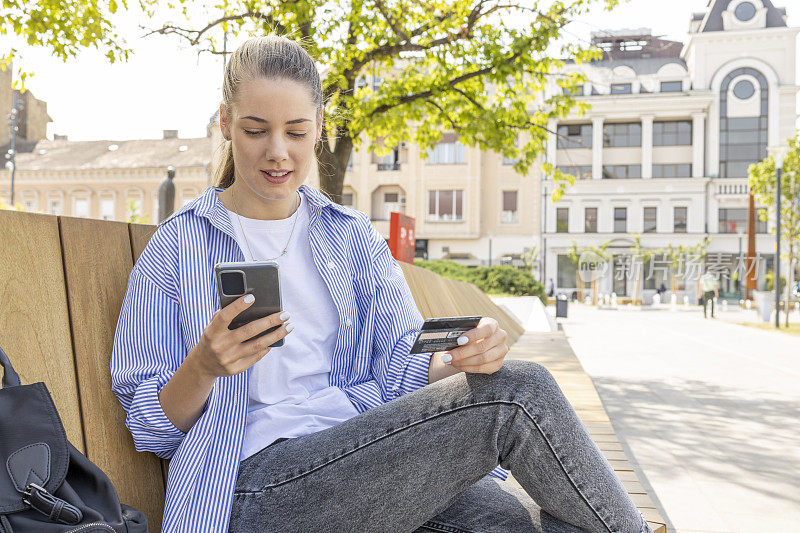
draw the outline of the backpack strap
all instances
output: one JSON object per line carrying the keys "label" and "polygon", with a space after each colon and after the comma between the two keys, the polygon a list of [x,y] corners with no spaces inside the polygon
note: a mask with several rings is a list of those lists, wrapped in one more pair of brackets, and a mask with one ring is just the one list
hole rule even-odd
{"label": "backpack strap", "polygon": [[0,367],[3,367],[4,373],[2,383],[2,388],[17,386],[20,386],[21,382],[19,376],[14,370],[8,357],[0,347]]}

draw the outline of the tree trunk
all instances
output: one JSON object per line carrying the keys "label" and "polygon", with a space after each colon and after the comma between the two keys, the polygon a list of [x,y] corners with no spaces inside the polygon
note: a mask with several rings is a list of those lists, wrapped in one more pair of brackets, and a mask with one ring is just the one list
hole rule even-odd
{"label": "tree trunk", "polygon": [[343,184],[346,169],[353,147],[353,139],[346,131],[338,130],[338,135],[332,151],[326,128],[323,126],[321,145],[317,152],[318,169],[320,189],[334,201],[341,204]]}

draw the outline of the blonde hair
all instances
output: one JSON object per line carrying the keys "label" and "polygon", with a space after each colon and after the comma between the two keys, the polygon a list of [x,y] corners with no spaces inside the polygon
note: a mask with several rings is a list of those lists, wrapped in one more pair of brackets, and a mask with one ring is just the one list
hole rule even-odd
{"label": "blonde hair", "polygon": [[[255,79],[284,78],[292,80],[308,87],[313,101],[319,112],[322,108],[323,96],[320,78],[313,59],[299,43],[281,36],[272,35],[250,38],[234,51],[226,66],[222,88],[224,109],[227,115],[231,117],[233,105],[236,101],[239,89],[243,82]],[[232,141],[227,140],[223,146],[224,153],[220,163],[215,172],[215,186],[227,188],[235,181]]]}

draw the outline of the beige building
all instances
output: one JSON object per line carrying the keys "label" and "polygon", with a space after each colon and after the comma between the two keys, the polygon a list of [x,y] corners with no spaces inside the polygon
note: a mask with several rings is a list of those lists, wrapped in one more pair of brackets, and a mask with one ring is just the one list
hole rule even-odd
{"label": "beige building", "polygon": [[[18,152],[15,185],[15,201],[26,209],[53,214],[114,220],[128,220],[133,212],[127,207],[130,199],[134,211],[152,223],[157,222],[158,204],[158,186],[165,177],[168,166],[175,167],[175,206],[179,207],[200,194],[209,181],[211,146],[211,137],[181,139],[177,137],[177,130],[165,130],[163,139],[123,141],[70,141],[63,138],[39,141],[26,152]],[[0,195],[6,202],[10,194],[10,179],[3,179]]]}
{"label": "beige building", "polygon": [[389,233],[389,215],[393,210],[415,218],[415,234],[417,242],[417,256],[432,259],[451,259],[467,265],[483,265],[504,263],[521,265],[521,254],[537,244],[539,228],[539,175],[522,176],[513,171],[512,161],[505,161],[501,155],[462,145],[453,134],[445,134],[424,160],[419,146],[404,142],[386,157],[373,155],[365,142],[361,151],[354,153],[344,181],[343,202],[368,214],[378,230],[387,238]]}
{"label": "beige building", "polygon": [[[388,156],[376,157],[366,141],[359,152],[354,153],[344,181],[344,203],[369,215],[378,230],[388,238],[390,212],[398,211],[416,219],[417,256],[432,259],[448,258],[470,265],[488,264],[491,252],[492,263],[522,264],[521,255],[527,248],[535,246],[539,229],[539,175],[524,177],[515,173],[511,163],[500,156],[464,146],[451,134],[446,133],[425,162],[417,145],[403,143]],[[170,165],[175,167],[176,210],[210,185],[221,154],[222,140],[215,115],[205,138],[179,139],[175,130],[165,130],[163,139],[126,141],[69,141],[64,138],[40,141],[18,156],[14,199],[28,209],[49,213],[126,221],[131,215],[127,201],[133,200],[137,212],[148,216],[151,223],[157,222],[158,188]],[[0,195],[6,202],[10,193],[8,180],[2,180]],[[319,186],[315,167],[307,180],[311,185]]]}

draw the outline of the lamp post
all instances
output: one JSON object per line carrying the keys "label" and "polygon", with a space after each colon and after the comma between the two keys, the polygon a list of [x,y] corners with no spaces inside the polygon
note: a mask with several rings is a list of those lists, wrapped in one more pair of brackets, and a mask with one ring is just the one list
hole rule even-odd
{"label": "lamp post", "polygon": [[781,294],[780,259],[781,221],[781,190],[782,166],[789,149],[788,145],[777,145],[769,148],[770,155],[773,157],[775,163],[776,183],[776,237],[774,267],[775,291],[775,311],[776,309],[775,324],[776,328],[780,328],[780,298]]}
{"label": "lamp post", "polygon": [[6,167],[10,169],[11,177],[10,204],[13,208],[14,202],[14,192],[15,170],[16,166],[15,162],[16,150],[17,133],[19,129],[18,123],[19,119],[19,113],[24,106],[18,97],[17,91],[13,91],[13,102],[12,109],[8,117],[8,124],[11,129],[11,134],[10,147],[5,157],[8,161]]}

